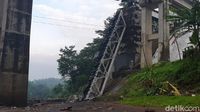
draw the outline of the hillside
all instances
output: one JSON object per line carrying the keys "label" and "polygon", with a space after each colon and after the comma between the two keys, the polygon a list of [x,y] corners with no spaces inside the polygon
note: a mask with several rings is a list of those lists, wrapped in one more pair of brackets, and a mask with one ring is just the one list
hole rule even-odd
{"label": "hillside", "polygon": [[47,79],[43,79],[31,81],[29,81],[28,94],[28,98],[31,99],[47,99],[51,97],[54,97],[55,96],[53,90],[53,88],[57,85],[62,83],[63,82],[59,79],[53,78],[49,78]]}
{"label": "hillside", "polygon": [[[174,104],[181,105],[200,105],[200,81],[199,83],[200,77],[200,60],[197,56],[197,58],[190,58],[178,61],[172,62],[162,62],[158,64],[154,65],[150,68],[146,68],[142,70],[139,72],[130,74],[126,79],[125,84],[119,90],[116,94],[109,95],[103,98],[105,100],[119,100],[122,102],[120,103],[129,104],[143,106],[157,106],[176,105]],[[190,96],[195,96],[193,97]]]}
{"label": "hillside", "polygon": [[56,86],[54,85],[59,85],[57,84],[62,83],[61,79],[53,78],[49,78],[45,79],[41,79],[32,81],[35,82],[33,83],[40,85],[38,84],[45,85],[49,88],[52,88]]}

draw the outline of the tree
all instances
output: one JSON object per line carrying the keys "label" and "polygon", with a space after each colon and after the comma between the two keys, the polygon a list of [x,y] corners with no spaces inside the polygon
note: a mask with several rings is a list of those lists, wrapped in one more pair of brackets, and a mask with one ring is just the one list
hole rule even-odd
{"label": "tree", "polygon": [[[137,2],[137,0],[121,0],[121,1],[120,5],[124,7],[129,7],[133,5],[133,4]],[[118,1],[120,0],[116,0]]]}
{"label": "tree", "polygon": [[[63,78],[68,77],[71,79],[67,80],[66,80],[65,84],[67,84],[63,87],[60,86],[62,85],[59,85],[54,89],[57,94],[59,89],[63,94],[69,95],[68,96],[72,94],[82,94],[82,93],[88,82],[89,78],[94,72],[96,69],[96,62],[94,59],[94,57],[99,47],[101,42],[101,38],[95,38],[92,43],[88,43],[86,47],[81,50],[80,53],[77,53],[76,49],[75,51],[74,48],[76,46],[70,46],[60,50],[59,59],[57,60],[58,62],[58,70],[61,75]],[[62,88],[63,90],[60,89]],[[61,95],[64,96],[66,95]]]}
{"label": "tree", "polygon": [[199,35],[200,29],[200,2],[197,0],[193,0],[193,7],[191,9],[183,8],[175,8],[171,7],[171,9],[167,18],[168,20],[169,21],[174,23],[175,25],[174,29],[173,34],[178,34],[176,33],[181,32],[181,34],[184,34],[188,32],[192,32],[192,36],[190,38],[190,42],[197,47],[200,47],[200,39]]}
{"label": "tree", "polygon": [[58,55],[61,57],[57,60],[58,62],[58,70],[61,75],[61,76],[65,77],[63,76],[67,77],[65,76],[72,77],[70,76],[74,74],[73,73],[76,69],[76,63],[77,51],[75,50],[74,49],[75,46],[70,46],[68,47],[63,48],[65,49],[60,49],[60,52],[62,52]]}

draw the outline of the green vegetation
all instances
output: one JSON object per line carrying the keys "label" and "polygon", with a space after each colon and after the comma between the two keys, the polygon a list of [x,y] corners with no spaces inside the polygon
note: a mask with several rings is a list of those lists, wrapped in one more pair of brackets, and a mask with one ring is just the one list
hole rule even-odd
{"label": "green vegetation", "polygon": [[47,79],[43,79],[39,80],[29,81],[28,92],[28,99],[36,99],[40,100],[38,99],[44,100],[50,98],[57,98],[58,96],[59,95],[54,92],[54,87],[60,83],[62,83],[60,79],[50,78]]}
{"label": "green vegetation", "polygon": [[65,48],[60,49],[60,52],[58,62],[58,70],[60,74],[63,78],[64,80],[67,76],[70,79],[65,80],[65,84],[61,85],[58,85],[55,89],[56,93],[60,93],[60,97],[67,97],[74,94],[79,95],[84,93],[85,88],[87,88],[88,84],[91,82],[92,78],[91,76],[94,75],[95,72],[97,68],[99,62],[103,54],[103,52],[106,46],[110,36],[116,20],[118,15],[118,10],[117,12],[113,17],[109,17],[104,21],[105,25],[105,29],[101,30],[97,30],[96,33],[100,36],[98,37],[93,39],[93,42],[86,44],[88,45],[84,48],[79,52],[78,53],[75,49],[74,50],[75,46],[63,47]]}
{"label": "green vegetation", "polygon": [[[169,105],[197,106],[200,106],[200,57],[199,53],[200,39],[199,35],[200,29],[200,3],[198,0],[194,0],[193,7],[191,10],[187,9],[171,9],[172,13],[168,16],[168,20],[172,23],[174,23],[175,28],[171,30],[174,32],[171,32],[173,36],[178,37],[192,31],[192,36],[190,37],[190,41],[194,46],[197,50],[186,51],[189,55],[186,59],[174,62],[161,62],[152,66],[153,67],[143,69],[140,72],[131,74],[127,77],[126,82],[120,90],[115,94],[104,96],[96,100],[110,101],[111,100],[119,101],[123,104],[128,104],[138,106],[148,106],[163,107]],[[122,5],[126,5],[133,0],[122,0]],[[180,95],[182,96],[177,96]]]}
{"label": "green vegetation", "polygon": [[122,104],[125,104],[137,106],[154,107],[165,107],[169,105],[173,106],[177,105],[188,106],[200,106],[200,96],[190,97],[192,96],[144,96],[142,97],[137,97],[127,98],[121,101]]}
{"label": "green vegetation", "polygon": [[[200,81],[199,83],[200,77],[200,60],[197,55],[195,59],[195,57],[182,60],[174,62],[162,62],[158,64],[153,65],[151,68],[147,68],[143,69],[139,72],[130,74],[126,79],[126,82],[116,94],[108,94],[99,98],[97,98],[97,100],[104,101],[118,101],[123,104],[125,104],[137,106],[164,107],[169,105],[174,106],[172,105],[194,106],[200,106]],[[171,84],[178,89],[181,94],[181,96],[175,96],[173,88],[164,82],[168,81]]]}
{"label": "green vegetation", "polygon": [[[177,104],[182,105],[196,105],[194,104],[200,105],[200,98],[199,93],[200,95],[200,81],[199,83],[200,77],[200,60],[197,56],[197,58],[190,58],[179,61],[173,62],[164,62],[154,65],[150,68],[143,69],[141,72],[132,74],[129,76],[126,83],[120,91],[118,95],[122,97],[123,98],[122,103],[127,104],[138,105],[143,106],[141,105],[160,106],[173,105]],[[178,89],[182,96],[174,96],[174,91],[170,86],[165,83],[167,81],[171,84]],[[196,95],[193,97],[189,97],[193,94]]]}
{"label": "green vegetation", "polygon": [[188,32],[192,32],[192,37],[191,35],[190,40],[191,44],[192,44],[197,47],[200,47],[200,38],[199,34],[200,30],[200,1],[198,0],[193,0],[193,5],[191,9],[183,8],[173,8],[172,6],[170,11],[173,13],[170,13],[169,11],[168,20],[168,21],[173,22],[175,26],[173,30],[173,36],[177,35],[178,32],[185,34]]}
{"label": "green vegetation", "polygon": [[[119,91],[117,94],[109,96],[104,96],[98,100],[115,100],[120,101],[124,104],[128,104],[140,106],[155,106],[178,105],[191,105],[193,106],[200,105],[200,60],[197,55],[193,55],[186,59],[174,62],[161,62],[149,68],[146,68],[137,73],[130,74],[125,84]],[[114,26],[116,19],[117,15],[116,13],[113,17],[109,17],[105,22],[105,29],[97,31],[95,32],[101,37],[96,38],[78,53],[74,48],[75,46],[66,47],[60,50],[60,56],[58,60],[58,69],[61,76],[71,78],[68,80],[66,80],[64,84],[60,84],[56,86],[53,90],[56,95],[62,98],[67,97],[73,94],[82,94],[88,83],[91,75],[93,75],[95,71],[98,64],[99,59],[101,59],[102,51],[104,51],[107,42]],[[173,14],[177,12],[178,15],[169,15],[169,21],[173,22],[179,27],[175,27],[174,32],[173,32],[176,37],[176,33],[182,30],[186,32],[183,33],[194,32],[190,39],[191,42],[197,49],[200,44],[199,37],[200,24],[199,17],[200,11],[199,9],[200,3],[197,3],[192,10],[184,9],[173,10]],[[134,0],[122,0],[121,6],[126,7],[132,5]],[[177,96],[179,92],[183,96]],[[93,58],[96,56],[96,52],[98,54],[97,58]]]}
{"label": "green vegetation", "polygon": [[88,43],[86,47],[79,52],[81,53],[79,53],[75,50],[74,49],[75,46],[70,46],[60,50],[60,57],[58,60],[58,70],[64,80],[66,76],[67,77],[69,77],[65,80],[64,84],[57,85],[55,89],[54,89],[56,93],[60,93],[59,97],[67,97],[71,95],[76,94],[78,95],[82,93],[84,89],[87,85],[89,78],[91,74],[96,68],[96,63],[93,57],[94,57],[101,40],[100,38],[96,38],[92,43]]}
{"label": "green vegetation", "polygon": [[[87,84],[91,84],[92,78],[97,68],[99,62],[102,56],[114,27],[117,19],[118,18],[119,10],[117,10],[115,14],[112,16],[107,18],[104,22],[105,28],[102,30],[97,30],[96,33],[99,36],[96,38],[94,38],[93,42],[86,44],[88,45],[79,52],[75,51],[75,46],[64,46],[66,47],[60,49],[59,59],[57,60],[58,62],[58,70],[60,74],[63,78],[64,80],[67,76],[70,79],[65,80],[64,84],[57,85],[54,89],[55,92],[61,97],[67,97],[74,94],[78,95],[83,94],[85,90],[89,89]],[[132,6],[135,1],[136,0],[122,0],[120,5],[123,7],[128,7]]]}
{"label": "green vegetation", "polygon": [[153,95],[160,95],[160,88],[163,88],[163,83],[167,81],[168,81],[174,85],[180,90],[182,94],[187,94],[187,92],[198,93],[200,93],[199,83],[200,77],[200,59],[196,58],[192,59],[187,59],[183,60],[174,62],[165,62],[157,64],[148,69],[145,69],[138,73],[130,75],[130,76],[127,83],[124,87],[123,92],[122,94],[126,96],[134,96]]}

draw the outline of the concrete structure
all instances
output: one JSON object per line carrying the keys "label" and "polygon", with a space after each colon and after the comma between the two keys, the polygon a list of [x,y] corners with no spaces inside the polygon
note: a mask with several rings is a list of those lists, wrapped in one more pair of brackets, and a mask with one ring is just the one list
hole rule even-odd
{"label": "concrete structure", "polygon": [[[154,40],[158,40],[158,44],[157,53],[158,61],[164,61],[169,60],[169,25],[166,20],[166,17],[170,2],[175,7],[184,7],[191,8],[191,0],[140,0],[141,9],[142,15],[140,13],[140,9],[136,10],[134,15],[129,18],[134,18],[133,21],[135,25],[135,29],[130,29],[128,23],[127,25],[126,13],[121,12],[117,21],[115,27],[105,50],[98,69],[95,76],[88,93],[85,99],[91,99],[95,97],[103,94],[107,84],[108,80],[112,79],[112,74],[114,71],[118,71],[124,67],[133,67],[133,63],[137,63],[138,57],[137,59],[136,53],[140,53],[138,52],[135,46],[130,46],[139,41],[132,41],[124,37],[129,37],[129,31],[139,31],[141,26],[141,44],[142,42],[141,51],[141,67],[150,66],[152,63],[154,53],[152,49],[154,47],[152,44]],[[0,105],[9,105],[22,106],[26,105],[27,99],[28,76],[29,56],[30,29],[31,24],[32,6],[32,0],[1,0],[0,9]],[[158,22],[159,24],[158,33],[153,33],[152,18],[152,11],[158,8]],[[137,32],[131,37],[140,39],[140,36],[138,36]],[[141,23],[139,19],[138,19],[141,15]],[[131,47],[123,47],[127,45]],[[120,49],[126,48],[124,51]],[[127,54],[132,51],[134,53]],[[128,48],[134,48],[134,52],[133,49],[128,49]]]}
{"label": "concrete structure", "polygon": [[29,56],[29,52],[30,30],[31,23],[32,7],[32,0],[1,0],[0,9],[0,104],[2,105],[6,105],[25,106],[27,102],[27,96],[28,78]]}
{"label": "concrete structure", "polygon": [[[157,60],[160,61],[166,61],[170,60],[169,45],[169,39],[170,35],[169,30],[169,24],[166,20],[169,8],[169,4],[173,6],[174,7],[182,7],[191,8],[192,6],[191,0],[141,0],[139,1],[141,8],[142,6],[142,15],[141,19],[142,23],[141,40],[142,45],[141,48],[141,65],[142,69],[143,67],[152,65],[152,62],[154,54],[152,52],[152,41],[154,40],[158,40],[157,56]],[[158,29],[159,29],[158,33],[153,33],[152,30],[152,11],[156,9],[158,9]]]}
{"label": "concrete structure", "polygon": [[[125,67],[130,64],[131,68],[135,64],[140,63],[141,68],[152,65],[153,63],[161,61],[170,61],[170,47],[169,43],[170,39],[170,31],[169,24],[166,19],[169,9],[169,5],[171,5],[178,8],[183,7],[191,8],[191,0],[136,0],[140,5],[140,6],[136,3],[131,6],[136,8],[134,9],[130,8],[132,13],[125,9],[122,9],[121,14],[118,19],[112,34],[102,57],[98,68],[96,72],[93,80],[86,95],[85,99],[92,99],[99,96],[103,95],[104,91],[106,91],[106,86],[109,86],[113,79],[113,72],[118,72]],[[129,47],[124,47],[122,46],[133,45],[136,44],[136,46]],[[131,29],[130,24],[135,24],[133,29]],[[128,20],[127,18],[133,18],[132,20]],[[136,41],[131,41],[131,39],[138,40]],[[120,25],[119,21],[123,21]],[[120,50],[124,48],[126,50]],[[134,51],[136,53],[130,53]],[[142,45],[138,47],[137,45]],[[129,41],[122,41],[127,40]],[[140,49],[140,51],[137,50]]]}

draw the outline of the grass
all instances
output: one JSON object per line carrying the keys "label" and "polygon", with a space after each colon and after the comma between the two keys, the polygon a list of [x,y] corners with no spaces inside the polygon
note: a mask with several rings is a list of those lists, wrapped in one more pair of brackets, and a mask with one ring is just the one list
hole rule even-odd
{"label": "grass", "polygon": [[[141,70],[140,72],[131,74],[127,79],[127,81],[125,85],[119,90],[118,96],[123,97],[123,98],[124,99],[119,101],[124,104],[128,104],[138,106],[148,106],[163,107],[169,105],[175,105],[196,106],[200,106],[200,96],[198,96],[200,93],[200,59],[198,58],[194,58],[192,59],[190,58],[179,61],[173,62],[162,62],[158,64],[154,65],[150,68]],[[173,85],[178,89],[182,96],[173,96],[172,90],[169,86],[163,83],[167,81],[169,82]],[[191,93],[196,95],[195,97],[191,97]],[[165,89],[167,91],[163,92],[162,93],[161,89]]]}
{"label": "grass", "polygon": [[122,104],[125,104],[137,106],[152,107],[165,107],[169,105],[172,106],[178,105],[187,106],[200,106],[200,96],[193,96],[195,97],[189,96],[142,96],[140,97],[136,97],[126,98],[122,100],[121,101]]}
{"label": "grass", "polygon": [[185,60],[173,62],[163,62],[155,65],[148,69],[143,69],[141,72],[132,74],[128,77],[127,82],[120,91],[122,95],[127,96],[138,96],[151,95],[155,95],[160,94],[159,92],[159,88],[163,88],[164,84],[163,83],[167,81],[168,81],[176,87],[184,94],[188,91],[192,90],[197,93],[199,93],[200,77],[200,59],[187,59]]}

